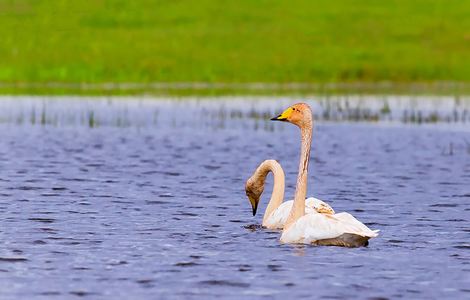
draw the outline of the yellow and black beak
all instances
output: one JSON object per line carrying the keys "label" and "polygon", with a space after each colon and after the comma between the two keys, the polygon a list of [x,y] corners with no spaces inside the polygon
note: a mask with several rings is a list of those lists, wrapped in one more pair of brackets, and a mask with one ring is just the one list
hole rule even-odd
{"label": "yellow and black beak", "polygon": [[270,120],[275,121],[287,121],[290,116],[292,113],[292,108],[288,108],[282,113],[277,116],[270,119]]}
{"label": "yellow and black beak", "polygon": [[282,114],[281,114],[277,116],[270,119],[270,120],[275,121],[286,121],[287,119],[282,117]]}

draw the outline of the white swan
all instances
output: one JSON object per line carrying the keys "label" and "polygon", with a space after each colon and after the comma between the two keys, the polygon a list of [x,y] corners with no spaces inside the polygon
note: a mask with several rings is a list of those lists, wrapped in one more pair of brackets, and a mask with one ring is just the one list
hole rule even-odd
{"label": "white swan", "polygon": [[[262,226],[271,229],[282,229],[287,219],[293,204],[293,200],[283,202],[285,185],[285,176],[281,166],[276,160],[266,160],[260,164],[251,177],[247,180],[245,189],[253,210],[253,216],[256,214],[261,195],[264,190],[265,180],[269,172],[273,172],[274,181],[274,185],[271,197],[262,220]],[[327,214],[335,214],[334,210],[327,204],[321,200],[311,197],[305,200],[306,214],[315,212]]]}
{"label": "white swan", "polygon": [[301,151],[298,175],[294,200],[292,207],[283,229],[282,234],[280,239],[282,243],[298,243],[352,247],[364,246],[368,244],[368,239],[378,236],[378,231],[371,230],[348,213],[339,213],[334,215],[318,213],[315,211],[306,215],[305,201],[307,188],[308,169],[310,154],[313,124],[313,119],[310,107],[304,103],[298,103],[288,108],[281,114],[270,120],[283,121],[289,122],[299,127],[301,132]]}

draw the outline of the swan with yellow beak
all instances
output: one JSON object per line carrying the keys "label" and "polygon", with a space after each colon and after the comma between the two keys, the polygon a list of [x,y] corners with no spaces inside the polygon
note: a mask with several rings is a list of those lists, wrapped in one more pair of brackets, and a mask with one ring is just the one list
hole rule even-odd
{"label": "swan with yellow beak", "polygon": [[332,208],[324,202],[315,198],[306,199],[309,161],[312,138],[313,118],[310,107],[304,103],[297,103],[288,108],[279,115],[270,120],[288,122],[299,127],[301,138],[301,152],[294,200],[282,203],[284,191],[284,173],[281,167],[277,162],[270,160],[263,162],[249,179],[246,184],[246,191],[255,215],[260,197],[264,189],[264,182],[268,173],[272,172],[274,176],[274,186],[272,195],[263,219],[263,226],[270,228],[283,228],[280,240],[284,243],[296,243],[352,247],[366,246],[369,239],[378,236],[378,230],[372,230],[348,213],[344,212],[336,214]]}

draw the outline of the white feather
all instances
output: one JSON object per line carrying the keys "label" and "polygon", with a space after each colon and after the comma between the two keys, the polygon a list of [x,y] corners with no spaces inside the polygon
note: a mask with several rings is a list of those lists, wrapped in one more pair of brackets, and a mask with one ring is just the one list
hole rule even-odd
{"label": "white feather", "polygon": [[[271,229],[283,229],[290,212],[293,204],[293,200],[289,200],[282,203],[264,222],[264,226]],[[323,201],[313,197],[305,199],[305,214],[318,213],[326,213],[333,214],[335,213],[331,206]]]}
{"label": "white feather", "polygon": [[314,212],[305,215],[300,218],[286,230],[284,230],[281,236],[281,242],[286,243],[303,243],[308,244],[327,239],[332,239],[337,238],[344,234],[348,234],[355,235],[359,237],[372,238],[378,235],[377,231],[372,231],[365,225],[348,213],[345,212],[331,215]]}

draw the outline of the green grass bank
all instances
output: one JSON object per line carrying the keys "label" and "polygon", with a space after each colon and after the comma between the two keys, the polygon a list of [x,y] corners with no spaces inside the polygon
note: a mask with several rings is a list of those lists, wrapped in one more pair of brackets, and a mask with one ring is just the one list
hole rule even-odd
{"label": "green grass bank", "polygon": [[[0,0],[0,93],[128,93],[152,90],[167,92],[191,90],[191,85],[185,85],[181,88],[171,88],[173,83],[203,83],[207,86],[228,86],[218,91],[242,92],[248,83],[262,83],[279,85],[282,92],[289,83],[301,83],[318,90],[325,86],[372,84],[386,81],[388,86],[449,86],[441,83],[456,83],[460,90],[467,92],[470,76],[470,1],[454,0],[408,0],[380,1],[376,0],[254,1],[246,0],[234,1],[186,0],[155,1],[99,0],[95,1],[39,0]],[[155,89],[154,83],[170,83],[169,88]],[[117,83],[114,89],[99,87],[107,83]],[[138,85],[135,89],[119,88],[129,83]]]}

